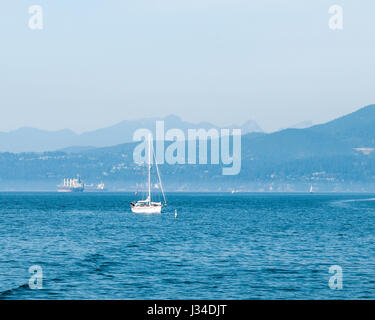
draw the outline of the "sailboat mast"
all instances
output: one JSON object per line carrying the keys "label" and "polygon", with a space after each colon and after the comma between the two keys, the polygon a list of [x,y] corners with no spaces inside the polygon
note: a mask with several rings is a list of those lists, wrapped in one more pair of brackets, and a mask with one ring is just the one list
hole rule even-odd
{"label": "sailboat mast", "polygon": [[149,202],[151,205],[151,179],[150,175],[151,169],[151,136],[149,133],[148,142],[148,161],[148,196]]}

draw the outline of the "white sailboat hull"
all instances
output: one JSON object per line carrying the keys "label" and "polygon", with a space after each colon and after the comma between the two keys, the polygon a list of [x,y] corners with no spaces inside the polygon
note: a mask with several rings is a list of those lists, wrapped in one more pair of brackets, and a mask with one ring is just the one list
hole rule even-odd
{"label": "white sailboat hull", "polygon": [[159,213],[160,215],[162,206],[160,205],[161,206],[157,205],[159,206],[131,206],[131,209],[133,213],[139,213],[150,214]]}

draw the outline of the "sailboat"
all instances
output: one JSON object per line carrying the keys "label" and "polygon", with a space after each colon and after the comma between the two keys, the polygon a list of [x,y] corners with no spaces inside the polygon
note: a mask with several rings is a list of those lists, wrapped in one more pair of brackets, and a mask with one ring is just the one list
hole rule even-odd
{"label": "sailboat", "polygon": [[159,171],[154,152],[152,150],[152,155],[155,160],[155,164],[160,187],[163,197],[164,202],[153,202],[151,198],[151,148],[152,140],[150,135],[148,141],[148,178],[147,182],[148,190],[148,195],[146,199],[138,201],[131,202],[131,211],[134,213],[161,213],[162,207],[166,206],[166,200],[161,180]]}
{"label": "sailboat", "polygon": [[311,184],[310,187],[309,193],[313,193],[313,186]]}

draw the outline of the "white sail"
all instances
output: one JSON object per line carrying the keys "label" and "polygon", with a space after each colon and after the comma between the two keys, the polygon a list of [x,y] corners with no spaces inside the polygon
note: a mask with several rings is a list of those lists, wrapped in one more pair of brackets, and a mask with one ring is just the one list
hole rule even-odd
{"label": "white sail", "polygon": [[164,202],[165,207],[167,204],[165,195],[161,179],[157,163],[156,158],[154,151],[153,149],[153,156],[155,160],[155,164],[158,177],[159,183],[161,190]]}

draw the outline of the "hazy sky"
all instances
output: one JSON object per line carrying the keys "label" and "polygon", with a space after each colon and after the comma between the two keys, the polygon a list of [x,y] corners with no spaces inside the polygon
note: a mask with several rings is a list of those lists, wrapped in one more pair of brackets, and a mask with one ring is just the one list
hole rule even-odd
{"label": "hazy sky", "polygon": [[[122,120],[174,114],[192,122],[209,121],[220,125],[239,124],[252,118],[267,131],[273,130],[307,120],[317,123],[329,120],[375,102],[375,1],[279,0],[258,1],[242,0],[119,0],[105,1],[7,0],[2,2],[0,12],[0,106],[1,110],[0,131],[6,131],[23,126],[30,126],[52,130],[67,128],[80,132],[110,125]],[[329,7],[335,3],[344,7],[344,30],[334,31],[328,28]],[[29,30],[29,5],[42,5],[44,17],[44,30]]]}

